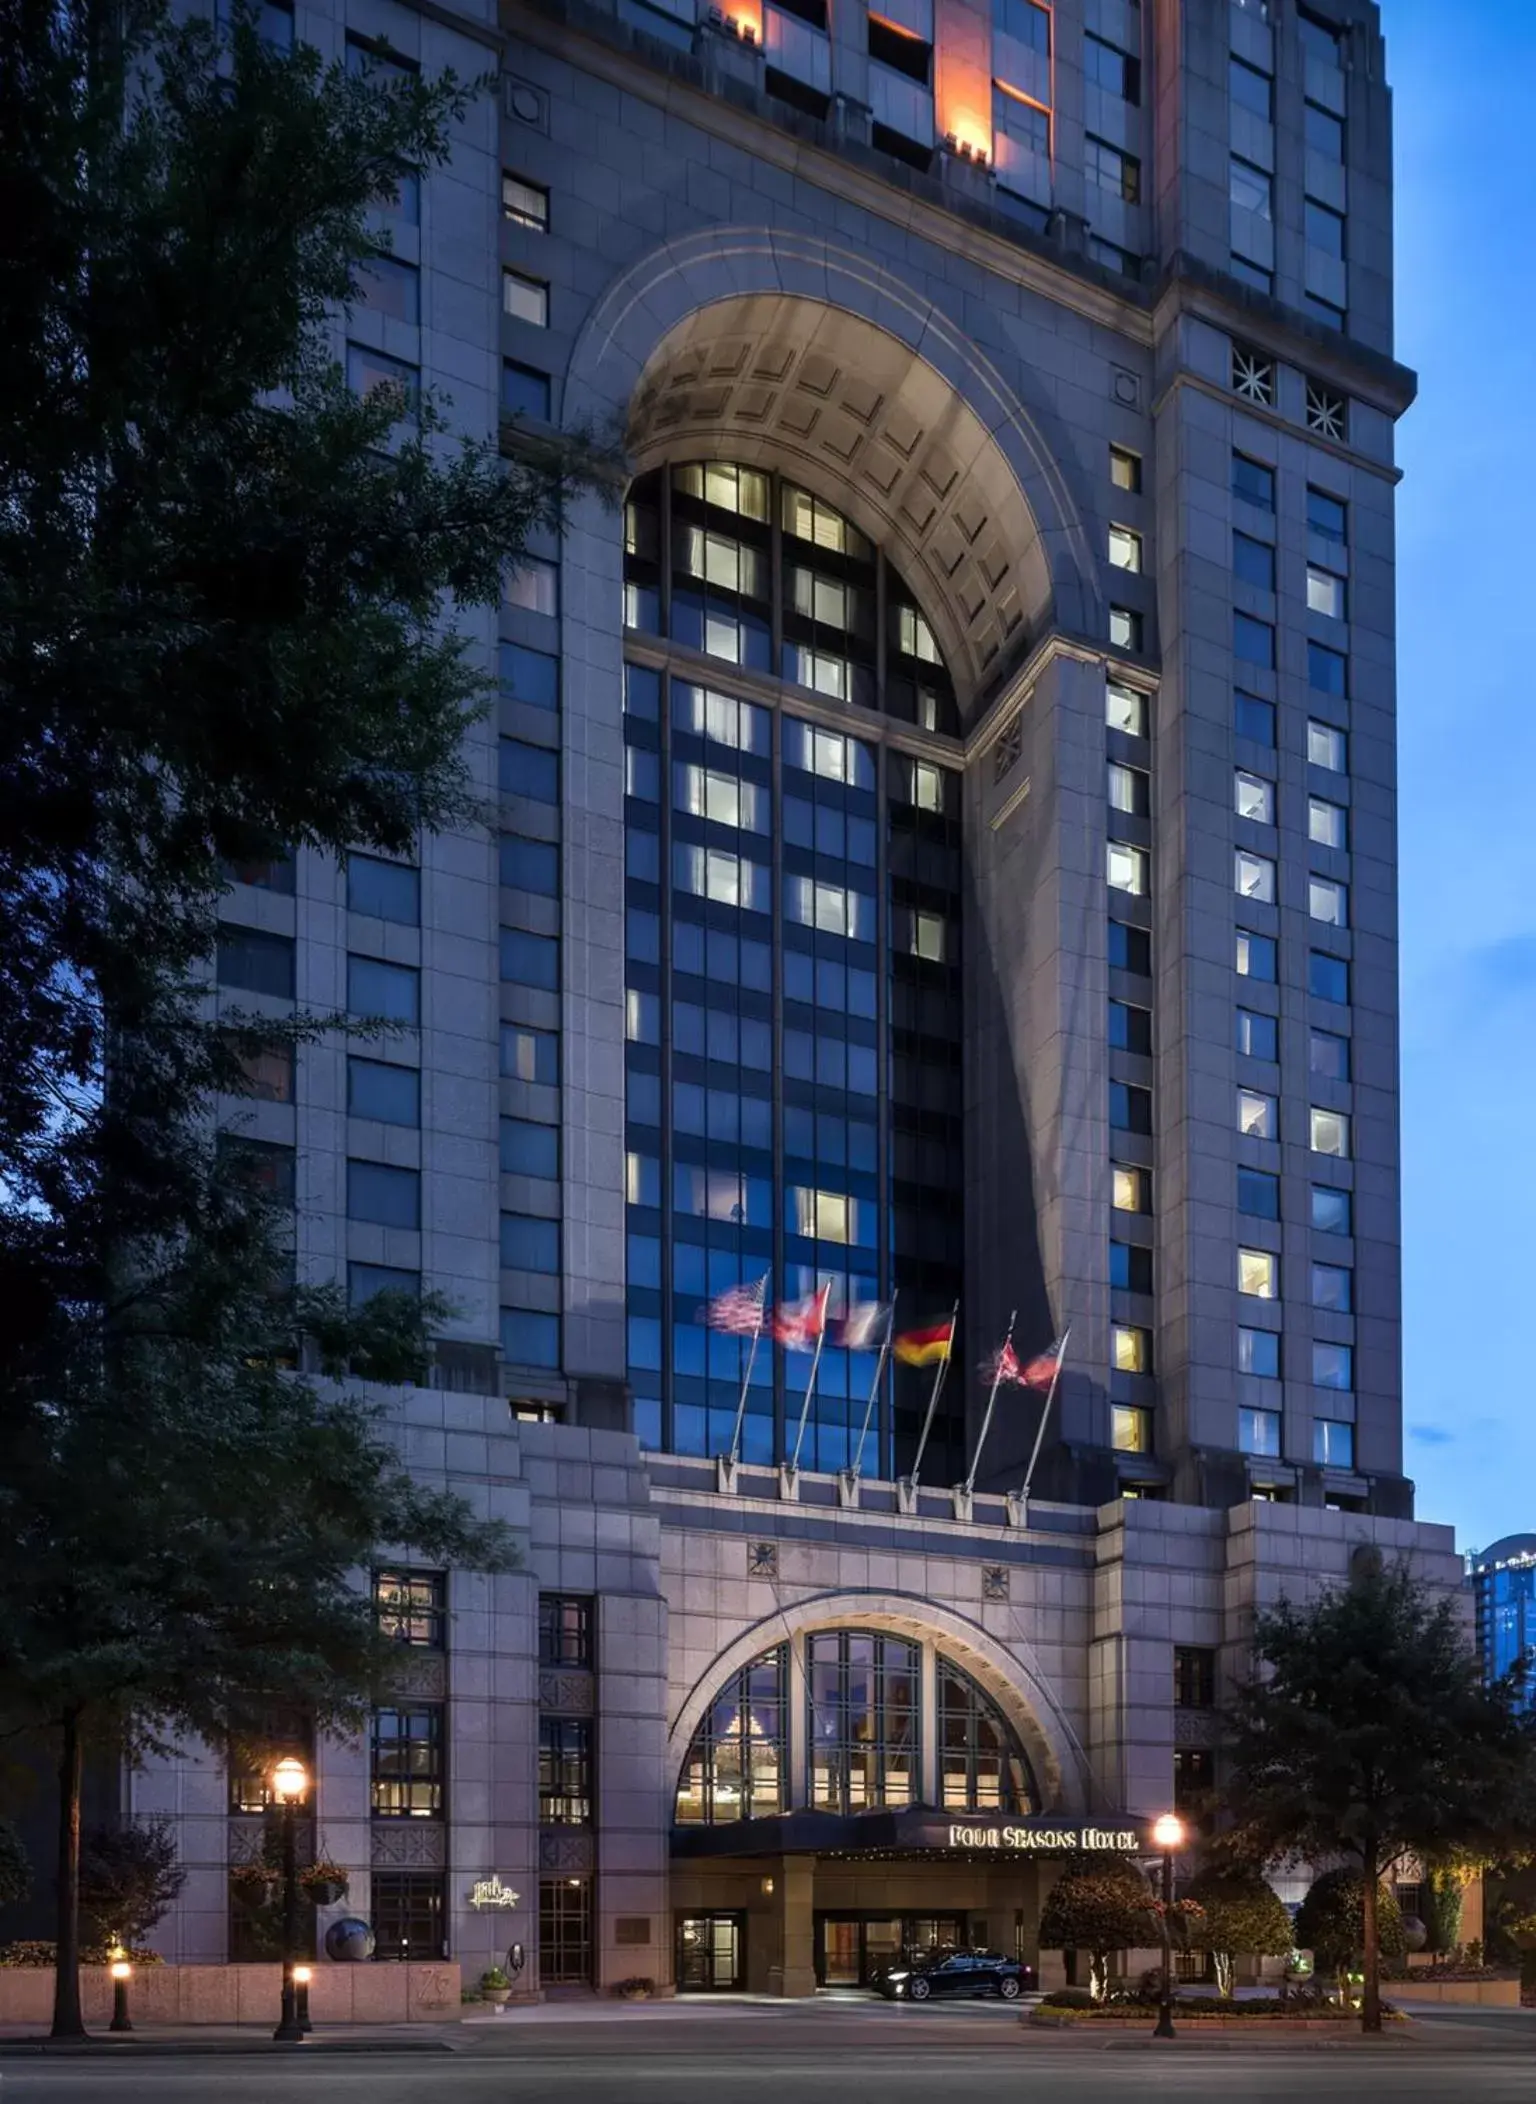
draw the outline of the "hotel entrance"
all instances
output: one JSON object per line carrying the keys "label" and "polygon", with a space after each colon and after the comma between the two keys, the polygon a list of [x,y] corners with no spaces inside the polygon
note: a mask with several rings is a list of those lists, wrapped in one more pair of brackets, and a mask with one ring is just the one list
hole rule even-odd
{"label": "hotel entrance", "polygon": [[700,1915],[679,1916],[677,1923],[675,1984],[679,1993],[729,1992],[745,1986],[745,1912],[733,1911]]}
{"label": "hotel entrance", "polygon": [[819,1912],[814,1917],[815,1974],[818,1987],[869,1987],[879,1972],[906,1954],[959,1947],[966,1942],[966,1917],[961,1914],[929,1916],[872,1915]]}

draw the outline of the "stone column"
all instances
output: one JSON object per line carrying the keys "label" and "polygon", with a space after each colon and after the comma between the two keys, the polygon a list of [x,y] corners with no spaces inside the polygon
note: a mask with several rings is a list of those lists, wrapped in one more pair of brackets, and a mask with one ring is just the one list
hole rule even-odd
{"label": "stone column", "polygon": [[776,1959],[769,1976],[769,1991],[796,1998],[808,1997],[816,1991],[813,1934],[815,1860],[814,1856],[788,1856],[780,1859],[774,1872],[774,1920]]}

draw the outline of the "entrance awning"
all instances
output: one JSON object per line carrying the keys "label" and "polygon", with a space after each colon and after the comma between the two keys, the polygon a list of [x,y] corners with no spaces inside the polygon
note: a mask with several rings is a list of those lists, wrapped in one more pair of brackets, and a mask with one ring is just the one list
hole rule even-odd
{"label": "entrance awning", "polygon": [[1009,1820],[972,1813],[950,1813],[923,1807],[844,1814],[802,1809],[775,1816],[726,1824],[673,1826],[670,1852],[675,1859],[803,1854],[868,1857],[917,1856],[953,1859],[1006,1856],[1059,1856],[1081,1853],[1132,1856],[1156,1854],[1144,1821],[1129,1814],[1113,1814],[1091,1822],[1038,1816]]}

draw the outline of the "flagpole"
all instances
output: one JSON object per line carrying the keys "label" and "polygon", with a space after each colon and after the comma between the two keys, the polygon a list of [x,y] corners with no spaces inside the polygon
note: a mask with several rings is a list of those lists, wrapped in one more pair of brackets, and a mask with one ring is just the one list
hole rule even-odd
{"label": "flagpole", "polygon": [[963,1486],[963,1494],[968,1497],[972,1494],[981,1456],[993,1416],[997,1394],[1001,1383],[1004,1354],[1010,1344],[1016,1322],[1017,1309],[1011,1313],[1005,1341],[997,1352],[989,1398],[969,1472]]}
{"label": "flagpole", "polygon": [[791,1476],[796,1473],[811,1400],[814,1390],[825,1338],[827,1305],[830,1295],[831,1281],[822,1290],[819,1323],[812,1363],[801,1411],[793,1454],[789,1465]]}
{"label": "flagpole", "polygon": [[890,1353],[895,1327],[897,1295],[893,1292],[885,1332],[870,1389],[851,1473],[853,1480],[857,1481],[861,1475],[862,1455],[882,1376]]}
{"label": "flagpole", "polygon": [[1045,1431],[1064,1363],[1071,1330],[1069,1325],[1062,1337],[1061,1344],[1021,1492],[1021,1502],[1027,1505],[1032,1479],[1041,1449]]}
{"label": "flagpole", "polygon": [[954,1350],[958,1319],[959,1300],[957,1298],[952,1311],[949,1345],[938,1367],[909,1480],[914,1494],[918,1488],[920,1470],[939,1398]]}
{"label": "flagpole", "polygon": [[757,1321],[752,1336],[734,1424],[728,1464],[733,1470],[737,1463],[751,1376],[765,1320],[767,1274],[765,1274],[758,1308]]}

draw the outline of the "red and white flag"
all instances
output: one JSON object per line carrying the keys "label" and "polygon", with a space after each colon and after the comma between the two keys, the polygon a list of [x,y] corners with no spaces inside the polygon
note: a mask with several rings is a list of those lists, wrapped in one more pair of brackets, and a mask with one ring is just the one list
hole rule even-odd
{"label": "red and white flag", "polygon": [[861,1352],[876,1349],[883,1343],[891,1314],[890,1303],[875,1302],[854,1303],[841,1318],[834,1319],[830,1326],[831,1341],[840,1348]]}
{"label": "red and white flag", "polygon": [[831,1288],[829,1284],[816,1293],[775,1309],[771,1322],[772,1334],[778,1342],[793,1350],[812,1350],[823,1334]]}
{"label": "red and white flag", "polygon": [[728,1288],[709,1303],[703,1311],[703,1318],[706,1325],[714,1329],[737,1335],[754,1335],[760,1331],[764,1322],[768,1273],[752,1284],[742,1284]]}
{"label": "red and white flag", "polygon": [[1033,1357],[1009,1377],[1028,1387],[1049,1391],[1060,1370],[1067,1340],[1065,1334],[1055,1340],[1042,1352]]}

